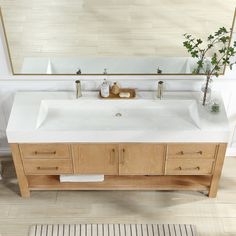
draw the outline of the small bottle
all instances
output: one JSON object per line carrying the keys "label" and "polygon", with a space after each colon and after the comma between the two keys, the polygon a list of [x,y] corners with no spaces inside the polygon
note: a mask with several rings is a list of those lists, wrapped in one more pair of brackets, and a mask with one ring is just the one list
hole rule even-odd
{"label": "small bottle", "polygon": [[120,90],[120,88],[117,84],[117,82],[114,82],[113,86],[112,84],[111,92],[115,95],[119,94]]}
{"label": "small bottle", "polygon": [[100,89],[101,95],[101,96],[105,98],[108,97],[109,97],[110,93],[110,89],[109,84],[105,78],[102,84]]}

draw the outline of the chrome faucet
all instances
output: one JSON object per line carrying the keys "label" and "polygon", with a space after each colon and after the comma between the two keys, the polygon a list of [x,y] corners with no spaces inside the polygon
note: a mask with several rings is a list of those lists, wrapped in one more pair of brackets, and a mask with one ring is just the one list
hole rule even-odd
{"label": "chrome faucet", "polygon": [[76,80],[75,82],[76,86],[76,99],[77,99],[82,96],[81,89],[81,84],[80,80]]}
{"label": "chrome faucet", "polygon": [[157,98],[162,99],[163,98],[164,86],[164,82],[163,81],[159,81],[158,83],[157,94]]}

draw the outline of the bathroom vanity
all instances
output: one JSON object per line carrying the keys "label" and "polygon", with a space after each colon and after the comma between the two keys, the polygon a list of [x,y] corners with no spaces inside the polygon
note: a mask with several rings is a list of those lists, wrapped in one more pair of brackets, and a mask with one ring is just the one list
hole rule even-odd
{"label": "bathroom vanity", "polygon": [[[153,92],[139,92],[136,99],[130,100],[101,100],[96,92],[83,93],[83,97],[76,100],[72,92],[20,92],[16,94],[7,130],[8,140],[11,147],[22,197],[29,197],[32,190],[185,190],[206,191],[209,197],[216,197],[229,134],[228,122],[221,98],[217,97],[222,102],[221,113],[213,114],[197,102],[198,93],[166,93],[163,100],[157,100]],[[81,183],[60,182],[59,175],[105,175],[104,181]]]}

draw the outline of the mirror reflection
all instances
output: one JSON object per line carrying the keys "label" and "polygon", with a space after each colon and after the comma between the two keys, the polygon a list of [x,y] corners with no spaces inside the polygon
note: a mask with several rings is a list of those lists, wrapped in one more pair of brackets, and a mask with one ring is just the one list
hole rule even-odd
{"label": "mirror reflection", "polygon": [[111,1],[103,0],[98,1],[94,0],[61,1],[40,1],[22,0],[16,1],[0,0],[0,4],[12,61],[14,74],[125,74],[192,74],[196,61],[191,57],[183,46],[184,34],[188,33],[204,39],[211,33],[215,32],[219,27],[223,26],[230,30],[234,18],[235,8],[235,0],[220,1],[212,0],[191,1],[185,0],[178,1],[170,0],[151,0],[147,1],[131,0],[122,1],[118,0]]}

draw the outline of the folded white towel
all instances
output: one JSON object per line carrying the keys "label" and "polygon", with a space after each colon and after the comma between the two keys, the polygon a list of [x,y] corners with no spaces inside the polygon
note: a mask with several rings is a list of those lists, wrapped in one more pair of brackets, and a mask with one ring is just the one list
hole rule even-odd
{"label": "folded white towel", "polygon": [[104,175],[60,175],[60,182],[100,182],[104,181]]}

